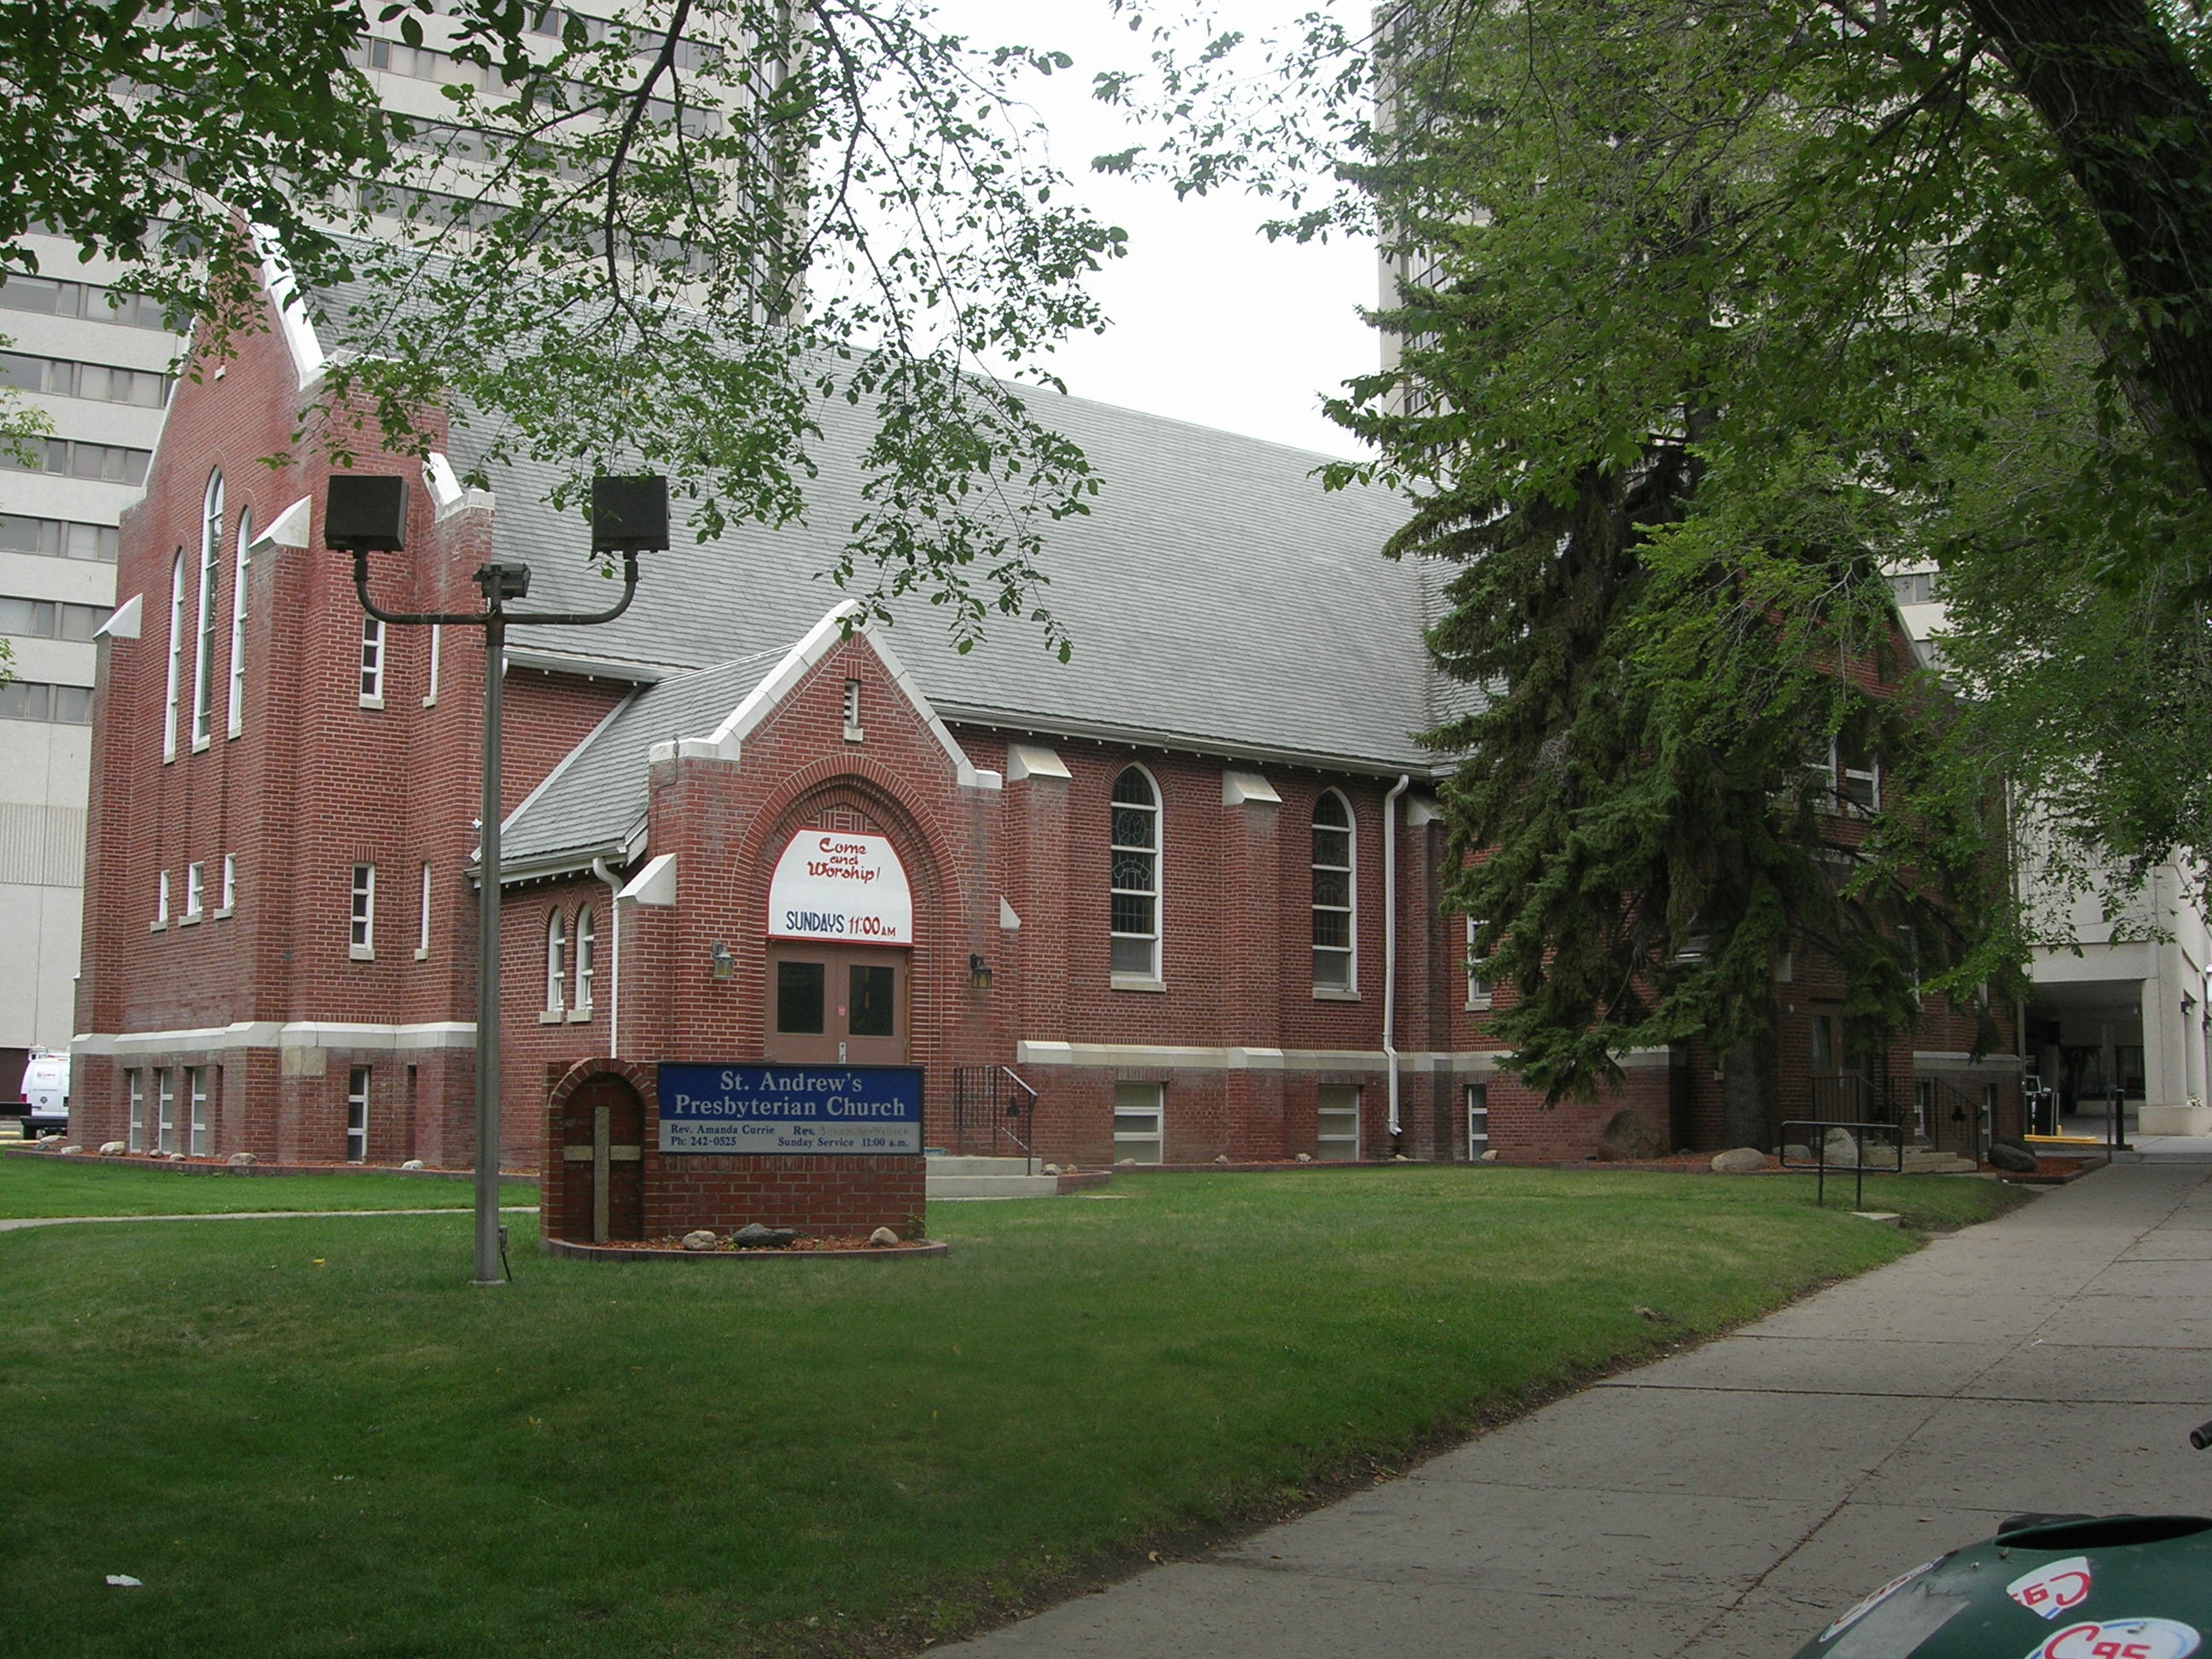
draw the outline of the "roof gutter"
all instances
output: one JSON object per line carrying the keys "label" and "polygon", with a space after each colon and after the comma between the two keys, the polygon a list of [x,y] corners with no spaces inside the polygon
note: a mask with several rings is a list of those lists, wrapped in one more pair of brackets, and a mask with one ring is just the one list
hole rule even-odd
{"label": "roof gutter", "polygon": [[593,858],[590,865],[591,873],[609,886],[610,892],[609,908],[612,917],[611,1007],[610,1019],[610,1058],[620,1058],[621,953],[622,907],[620,902],[622,878],[610,867],[604,858]]}
{"label": "roof gutter", "polygon": [[1384,993],[1382,1040],[1388,1069],[1388,1131],[1392,1139],[1392,1153],[1397,1154],[1401,1136],[1400,1054],[1395,1044],[1395,1014],[1397,988],[1397,934],[1396,803],[1412,784],[1411,775],[1401,775],[1385,797],[1383,814]]}

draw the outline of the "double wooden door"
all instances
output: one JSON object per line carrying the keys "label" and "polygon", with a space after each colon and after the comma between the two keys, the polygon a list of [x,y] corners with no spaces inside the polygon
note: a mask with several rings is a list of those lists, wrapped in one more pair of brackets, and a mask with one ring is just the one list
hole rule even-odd
{"label": "double wooden door", "polygon": [[768,951],[764,1058],[775,1061],[903,1065],[908,1054],[908,953],[900,949],[792,944],[772,944]]}

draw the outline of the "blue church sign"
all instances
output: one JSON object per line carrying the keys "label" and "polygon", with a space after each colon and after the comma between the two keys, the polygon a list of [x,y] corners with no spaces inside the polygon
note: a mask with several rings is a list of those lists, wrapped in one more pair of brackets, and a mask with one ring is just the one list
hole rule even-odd
{"label": "blue church sign", "polygon": [[922,1070],[913,1066],[789,1064],[702,1065],[663,1063],[659,1069],[659,1151],[664,1153],[763,1155],[919,1155],[922,1152]]}

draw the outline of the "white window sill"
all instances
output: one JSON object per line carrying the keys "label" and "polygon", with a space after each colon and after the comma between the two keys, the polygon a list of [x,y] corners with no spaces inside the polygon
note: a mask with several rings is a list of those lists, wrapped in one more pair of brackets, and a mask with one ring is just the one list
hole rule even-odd
{"label": "white window sill", "polygon": [[385,701],[381,696],[374,696],[364,695],[359,697],[359,706],[364,709],[382,710],[385,706]]}
{"label": "white window sill", "polygon": [[1312,988],[1312,996],[1315,1000],[1356,1003],[1363,1000],[1361,994],[1355,989],[1317,985]]}
{"label": "white window sill", "polygon": [[228,730],[226,735],[227,739],[234,740],[242,737],[242,725],[233,725]]}
{"label": "white window sill", "polygon": [[203,913],[197,911],[187,911],[177,919],[177,925],[180,927],[199,925],[203,918]]}
{"label": "white window sill", "polygon": [[558,1008],[551,1008],[541,1012],[538,1017],[539,1024],[550,1025],[562,1024],[566,1018],[564,1010]]}
{"label": "white window sill", "polygon": [[167,920],[157,920],[150,925],[149,932],[156,932],[166,931],[169,925]]}
{"label": "white window sill", "polygon": [[580,1024],[587,1023],[592,1019],[594,1010],[592,1005],[586,1004],[568,1011],[566,1017],[567,1022],[570,1024]]}
{"label": "white window sill", "polygon": [[225,906],[210,912],[211,919],[216,920],[230,919],[234,914],[234,906]]}
{"label": "white window sill", "polygon": [[846,726],[843,729],[843,738],[845,742],[857,744],[864,741],[864,728],[855,726]]}
{"label": "white window sill", "polygon": [[1487,994],[1469,998],[1466,1005],[1467,1011],[1472,1012],[1489,1012],[1492,1007],[1492,998]]}
{"label": "white window sill", "polygon": [[429,956],[429,949],[426,945],[416,948],[413,954],[414,959],[419,962],[427,960]]}
{"label": "white window sill", "polygon": [[1109,988],[1117,991],[1131,991],[1150,993],[1164,993],[1166,988],[1162,979],[1147,975],[1122,974],[1116,973],[1109,975]]}
{"label": "white window sill", "polygon": [[202,735],[195,738],[191,745],[191,752],[196,753],[202,752],[210,748],[212,744],[212,738],[209,736]]}
{"label": "white window sill", "polygon": [[434,693],[422,698],[422,707],[426,708],[434,707],[438,702],[438,695]]}
{"label": "white window sill", "polygon": [[351,945],[349,948],[349,959],[355,961],[373,961],[376,958],[374,945]]}

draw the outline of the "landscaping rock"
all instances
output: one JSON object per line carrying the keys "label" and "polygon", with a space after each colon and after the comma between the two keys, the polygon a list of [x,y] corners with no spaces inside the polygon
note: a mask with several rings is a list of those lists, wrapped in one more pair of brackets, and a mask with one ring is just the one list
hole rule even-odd
{"label": "landscaping rock", "polygon": [[1213,1161],[1218,1165],[1226,1165],[1230,1163],[1230,1159],[1225,1153],[1217,1155]]}
{"label": "landscaping rock", "polygon": [[106,1143],[103,1143],[100,1148],[100,1155],[104,1157],[117,1156],[127,1152],[126,1143],[120,1141],[111,1141]]}
{"label": "landscaping rock", "polygon": [[[178,1162],[185,1161],[186,1156],[184,1152],[173,1151],[166,1155],[167,1161]],[[78,1147],[68,1146],[62,1149],[64,1152],[79,1151]]]}
{"label": "landscaping rock", "polygon": [[1792,1144],[1783,1146],[1780,1156],[1787,1162],[1814,1162],[1814,1154],[1808,1146],[1797,1144]]}
{"label": "landscaping rock", "polygon": [[1601,1136],[1603,1158],[1619,1161],[1645,1161],[1664,1158],[1668,1151],[1667,1136],[1644,1112],[1626,1109],[1610,1118]]}
{"label": "landscaping rock", "polygon": [[714,1231],[702,1229],[688,1232],[680,1239],[681,1246],[685,1251],[702,1252],[715,1249],[719,1246],[720,1238]]}
{"label": "landscaping rock", "polygon": [[1057,1176],[1061,1171],[1058,1164],[1048,1163],[1042,1166],[1042,1174]]}
{"label": "landscaping rock", "polygon": [[407,1160],[399,1166],[403,1170],[419,1170],[427,1167],[422,1160],[418,1158]]}
{"label": "landscaping rock", "polygon": [[867,1241],[870,1245],[875,1247],[884,1247],[896,1246],[901,1242],[897,1234],[888,1226],[879,1226],[870,1234]]}
{"label": "landscaping rock", "polygon": [[1296,1162],[1302,1164],[1311,1164],[1314,1160],[1311,1154],[1301,1152],[1296,1157]]}
{"label": "landscaping rock", "polygon": [[1990,1148],[1987,1160],[1992,1167],[2002,1171],[2015,1173],[2034,1173],[2038,1167],[2038,1160],[2034,1154],[2003,1141],[1993,1141]]}
{"label": "landscaping rock", "polygon": [[236,1167],[250,1167],[258,1164],[258,1158],[256,1155],[249,1152],[241,1151],[230,1155],[227,1161],[229,1165]]}
{"label": "landscaping rock", "polygon": [[1829,1130],[1825,1139],[1826,1162],[1832,1166],[1854,1167],[1860,1162],[1860,1149],[1856,1138],[1846,1130],[1837,1128]]}
{"label": "landscaping rock", "polygon": [[1720,1152],[1712,1158],[1711,1167],[1714,1172],[1732,1175],[1759,1172],[1766,1167],[1767,1160],[1765,1155],[1753,1148],[1741,1147]]}
{"label": "landscaping rock", "polygon": [[[82,1151],[82,1146],[75,1144],[64,1144],[55,1150],[61,1155],[81,1154]],[[171,1156],[180,1156],[173,1154]]]}
{"label": "landscaping rock", "polygon": [[795,1230],[787,1228],[774,1228],[757,1223],[748,1224],[731,1236],[731,1242],[738,1248],[782,1248],[791,1243],[797,1237]]}
{"label": "landscaping rock", "polygon": [[1478,1161],[1489,1162],[1497,1162],[1498,1156],[1498,1151],[1492,1150],[1485,1150]]}

